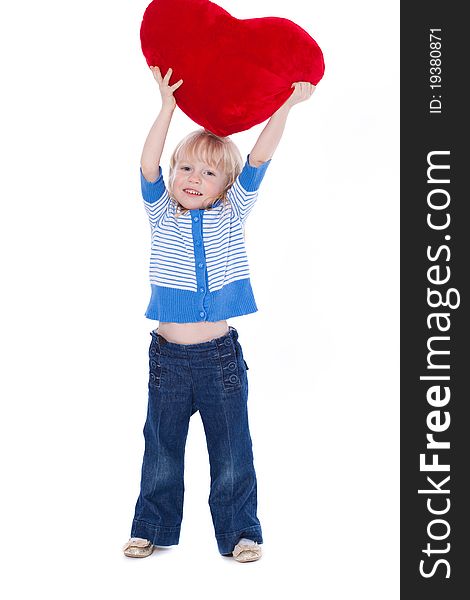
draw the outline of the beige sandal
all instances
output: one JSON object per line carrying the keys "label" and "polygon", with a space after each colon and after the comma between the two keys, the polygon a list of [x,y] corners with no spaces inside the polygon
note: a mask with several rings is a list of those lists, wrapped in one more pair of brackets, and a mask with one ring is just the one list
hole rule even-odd
{"label": "beige sandal", "polygon": [[232,554],[236,561],[241,562],[250,562],[258,560],[262,555],[262,551],[261,547],[257,543],[253,544],[237,544],[234,549]]}
{"label": "beige sandal", "polygon": [[145,539],[139,538],[130,538],[128,542],[123,546],[123,551],[126,556],[131,557],[136,557],[141,558],[149,556],[154,551],[154,545],[149,541]]}

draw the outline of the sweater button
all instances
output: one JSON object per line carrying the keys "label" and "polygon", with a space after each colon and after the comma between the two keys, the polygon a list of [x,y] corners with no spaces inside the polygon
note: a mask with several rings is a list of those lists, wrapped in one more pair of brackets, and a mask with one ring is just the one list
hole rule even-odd
{"label": "sweater button", "polygon": [[202,287],[200,289],[201,294],[202,293],[206,290]]}
{"label": "sweater button", "polygon": [[194,222],[198,222],[199,218],[200,217],[194,217]]}
{"label": "sweater button", "polygon": [[204,263],[199,263],[198,266],[199,268],[203,268],[204,267]]}
{"label": "sweater button", "polygon": [[205,315],[206,314],[202,311],[198,314],[200,314],[200,317],[204,317]]}

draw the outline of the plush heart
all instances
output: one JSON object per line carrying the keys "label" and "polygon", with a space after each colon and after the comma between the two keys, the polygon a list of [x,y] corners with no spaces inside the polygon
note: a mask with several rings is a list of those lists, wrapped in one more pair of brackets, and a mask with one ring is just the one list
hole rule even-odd
{"label": "plush heart", "polygon": [[149,66],[159,66],[164,75],[170,66],[174,69],[171,83],[183,78],[184,83],[175,93],[177,104],[193,121],[221,137],[248,129],[270,117],[286,100],[292,92],[292,82],[308,81],[316,85],[323,75],[324,69],[323,55],[315,40],[300,27],[287,19],[272,17],[238,20],[217,5],[207,0],[153,0],[144,13],[141,29],[142,50]]}

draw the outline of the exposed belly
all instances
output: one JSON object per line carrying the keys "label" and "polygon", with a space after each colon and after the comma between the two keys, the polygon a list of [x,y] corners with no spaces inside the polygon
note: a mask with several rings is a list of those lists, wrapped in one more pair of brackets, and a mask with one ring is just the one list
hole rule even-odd
{"label": "exposed belly", "polygon": [[182,323],[160,322],[157,332],[169,342],[180,344],[196,344],[206,342],[224,335],[228,332],[228,325],[227,321],[223,320],[224,321],[212,322]]}

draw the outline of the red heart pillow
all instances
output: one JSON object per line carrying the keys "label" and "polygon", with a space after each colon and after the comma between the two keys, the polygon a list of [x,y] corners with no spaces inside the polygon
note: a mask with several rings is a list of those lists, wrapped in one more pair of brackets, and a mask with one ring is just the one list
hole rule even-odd
{"label": "red heart pillow", "polygon": [[177,104],[193,121],[221,137],[248,129],[270,117],[286,100],[292,92],[292,82],[308,81],[316,85],[323,75],[324,69],[323,55],[318,45],[301,27],[286,19],[274,17],[240,20],[233,17],[219,6],[207,0],[153,0],[144,13],[141,29],[142,50],[149,66],[158,66],[164,75],[169,67],[173,68],[172,84],[181,78],[185,81],[175,93]]}

